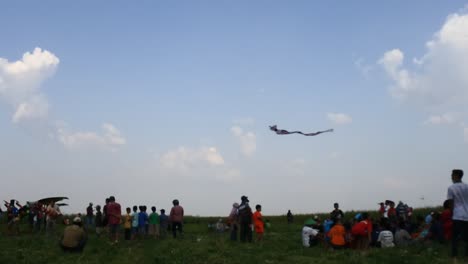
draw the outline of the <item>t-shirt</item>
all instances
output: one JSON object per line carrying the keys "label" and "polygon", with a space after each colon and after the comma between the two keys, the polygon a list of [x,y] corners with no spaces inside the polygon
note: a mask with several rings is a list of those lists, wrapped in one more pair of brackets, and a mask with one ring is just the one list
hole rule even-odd
{"label": "t-shirt", "polygon": [[397,246],[401,246],[403,247],[408,245],[411,238],[410,234],[404,229],[400,229],[395,232],[395,243]]}
{"label": "t-shirt", "polygon": [[344,214],[340,209],[336,209],[334,210],[330,213],[332,220],[340,219],[344,218]]}
{"label": "t-shirt", "polygon": [[366,235],[371,232],[372,232],[372,223],[369,222],[371,221],[363,220],[353,226],[351,231],[353,235],[365,236]]}
{"label": "t-shirt", "polygon": [[124,218],[124,228],[126,229],[130,229],[132,225],[132,216],[130,214],[126,214]]}
{"label": "t-shirt", "polygon": [[103,225],[102,213],[101,211],[97,211],[96,214],[95,219],[95,223],[96,227],[103,227],[104,223]]}
{"label": "t-shirt", "polygon": [[161,214],[160,217],[160,225],[162,228],[166,228],[168,225],[169,219],[167,215],[163,214]]}
{"label": "t-shirt", "polygon": [[63,237],[62,242],[61,242],[63,246],[71,248],[77,247],[80,243],[82,241],[86,238],[86,234],[84,230],[80,227],[76,225],[70,225],[72,226],[68,226],[64,229],[64,233]]}
{"label": "t-shirt", "polygon": [[143,227],[147,224],[148,218],[148,216],[146,212],[140,212],[138,215],[138,225],[139,227]]}
{"label": "t-shirt", "polygon": [[132,215],[132,227],[136,228],[137,227],[138,227],[139,220],[139,216],[138,212],[134,212]]}
{"label": "t-shirt", "polygon": [[381,243],[381,247],[384,248],[394,247],[394,243],[393,242],[394,238],[392,232],[388,230],[383,230],[385,231],[381,231],[377,240],[377,241]]}
{"label": "t-shirt", "polygon": [[468,221],[468,185],[462,182],[458,182],[460,183],[455,183],[448,188],[448,189],[447,199],[453,199],[454,204],[453,213],[452,219],[455,220]]}
{"label": "t-shirt", "polygon": [[173,207],[172,208],[170,212],[170,220],[173,222],[181,222],[183,221],[184,211],[182,206],[178,205]]}
{"label": "t-shirt", "polygon": [[302,238],[303,246],[306,247],[310,247],[310,238],[311,236],[314,237],[318,235],[319,231],[310,227],[306,226],[304,226],[302,230]]}
{"label": "t-shirt", "polygon": [[338,246],[342,246],[345,245],[345,234],[346,234],[344,226],[340,224],[337,224],[333,226],[328,233],[328,236],[330,239],[331,244]]}
{"label": "t-shirt", "polygon": [[264,231],[264,224],[262,219],[262,215],[261,212],[257,211],[253,214],[253,219],[255,231],[258,233],[263,233]]}
{"label": "t-shirt", "polygon": [[87,209],[87,216],[93,216],[93,210],[92,206],[88,206]]}
{"label": "t-shirt", "polygon": [[238,209],[239,219],[241,223],[246,224],[251,224],[252,222],[252,212],[250,207],[248,203],[246,201],[245,203],[241,203],[241,204]]}
{"label": "t-shirt", "polygon": [[115,225],[120,224],[121,220],[121,208],[120,204],[115,202],[110,202],[107,207],[108,223],[112,225]]}
{"label": "t-shirt", "polygon": [[149,217],[149,223],[155,225],[159,224],[159,215],[155,212],[153,213],[151,213]]}

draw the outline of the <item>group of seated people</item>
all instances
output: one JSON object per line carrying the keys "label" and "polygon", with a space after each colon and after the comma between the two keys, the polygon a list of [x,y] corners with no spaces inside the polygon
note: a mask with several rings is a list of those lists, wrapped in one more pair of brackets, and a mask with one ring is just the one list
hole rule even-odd
{"label": "group of seated people", "polygon": [[394,216],[382,212],[372,220],[368,213],[359,213],[350,220],[345,221],[343,212],[339,208],[337,203],[335,203],[335,208],[327,219],[322,222],[317,216],[313,219],[307,220],[302,229],[302,241],[304,247],[310,247],[321,243],[327,247],[335,249],[350,248],[362,250],[372,247],[379,247],[384,248],[397,246],[403,247],[413,243],[429,241],[436,241],[442,243],[451,239],[452,229],[451,211],[447,202],[444,202],[444,212],[432,212],[426,216],[417,216],[414,220],[411,214],[402,213]]}

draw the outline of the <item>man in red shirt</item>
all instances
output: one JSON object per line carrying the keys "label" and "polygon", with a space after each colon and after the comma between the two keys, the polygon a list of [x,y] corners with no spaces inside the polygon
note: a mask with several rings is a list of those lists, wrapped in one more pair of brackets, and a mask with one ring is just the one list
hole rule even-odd
{"label": "man in red shirt", "polygon": [[170,216],[169,216],[172,227],[173,237],[176,238],[176,230],[179,230],[180,235],[182,235],[183,230],[182,226],[183,222],[184,210],[179,204],[179,202],[176,198],[174,201],[173,199],[173,206],[170,212]]}
{"label": "man in red shirt", "polygon": [[108,221],[110,232],[110,239],[114,241],[116,244],[118,241],[118,237],[121,220],[121,206],[119,203],[115,202],[115,198],[116,197],[113,196],[109,197],[109,203],[107,206]]}

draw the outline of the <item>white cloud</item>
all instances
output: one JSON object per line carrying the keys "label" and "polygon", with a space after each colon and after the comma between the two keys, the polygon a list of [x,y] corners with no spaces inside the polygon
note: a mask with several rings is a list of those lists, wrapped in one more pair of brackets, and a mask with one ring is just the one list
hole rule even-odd
{"label": "white cloud", "polygon": [[252,132],[244,132],[242,128],[238,126],[233,126],[231,129],[232,134],[239,140],[241,148],[242,153],[247,156],[251,156],[255,153],[256,149],[256,135]]}
{"label": "white cloud", "polygon": [[159,161],[164,168],[173,169],[185,170],[194,167],[206,165],[217,166],[222,165],[225,163],[223,158],[215,147],[202,147],[198,149],[192,149],[182,146],[177,149],[169,151],[162,156]]}
{"label": "white cloud", "polygon": [[399,49],[395,49],[385,52],[379,63],[393,82],[390,88],[391,95],[398,100],[408,102],[426,112],[434,113],[423,123],[436,125],[449,124],[454,124],[461,121],[468,116],[468,15],[465,10],[449,15],[440,30],[436,32],[431,40],[426,43],[426,53],[420,58],[413,59],[412,68],[404,64],[404,53]]}
{"label": "white cloud", "polygon": [[116,147],[121,146],[126,144],[126,140],[121,134],[119,130],[113,125],[105,122],[102,126],[103,133],[99,134],[95,132],[70,132],[65,125],[59,125],[57,129],[57,138],[66,148],[71,149],[76,149],[84,147],[103,147],[115,150]]}
{"label": "white cloud", "polygon": [[334,123],[339,125],[343,125],[352,123],[352,119],[351,116],[348,115],[343,113],[327,113],[327,115],[328,119]]}
{"label": "white cloud", "polygon": [[444,113],[446,114],[438,115],[433,115],[428,118],[425,122],[425,124],[440,125],[449,124],[453,124],[459,120],[459,118],[457,114],[455,113]]}
{"label": "white cloud", "polygon": [[421,103],[426,107],[431,107],[445,105],[465,105],[468,101],[468,55],[468,14],[460,14],[456,13],[449,16],[440,30],[434,35],[433,39],[426,43],[427,51],[420,59],[413,59],[414,71],[404,67],[404,53],[398,49],[387,51],[379,61],[386,72],[394,82],[390,89],[391,94],[396,98]]}
{"label": "white cloud", "polygon": [[13,107],[14,113],[12,117],[12,121],[17,123],[27,119],[40,118],[47,116],[48,109],[49,105],[46,98],[40,91],[41,85],[44,81],[55,73],[56,68],[60,61],[53,53],[36,47],[32,53],[26,51],[21,60],[10,62],[6,59],[0,57],[0,98]]}
{"label": "white cloud", "polygon": [[254,124],[255,122],[255,120],[253,118],[249,117],[245,118],[240,118],[233,121],[233,122],[235,125],[244,126],[250,126]]}

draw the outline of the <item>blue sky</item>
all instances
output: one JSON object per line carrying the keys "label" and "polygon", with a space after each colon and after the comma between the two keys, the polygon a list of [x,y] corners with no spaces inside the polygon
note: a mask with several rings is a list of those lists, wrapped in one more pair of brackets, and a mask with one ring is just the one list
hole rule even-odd
{"label": "blue sky", "polygon": [[[172,199],[179,198],[189,214],[220,215],[228,213],[231,203],[248,194],[252,203],[262,203],[265,214],[280,214],[290,209],[294,212],[328,211],[336,200],[345,209],[369,209],[384,199],[402,200],[413,206],[436,205],[443,203],[452,168],[466,168],[468,153],[468,81],[466,75],[468,53],[466,1],[394,1],[390,3],[327,1],[196,1],[164,2],[86,1],[74,2],[45,1],[1,3],[0,36],[0,151],[2,178],[19,187],[3,191],[4,199],[34,200],[49,195],[66,195],[71,197],[69,212],[82,211],[90,200],[96,203],[113,194],[123,205],[144,204],[168,208]],[[311,131],[334,128],[336,132],[315,137],[277,136],[267,129],[273,123],[284,129]]]}

